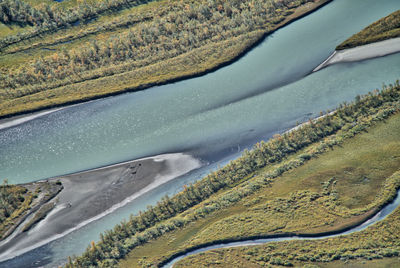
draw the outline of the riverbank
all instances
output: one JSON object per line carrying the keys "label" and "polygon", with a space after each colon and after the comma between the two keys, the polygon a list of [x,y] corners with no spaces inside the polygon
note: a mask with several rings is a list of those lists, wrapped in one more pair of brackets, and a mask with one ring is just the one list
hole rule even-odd
{"label": "riverbank", "polygon": [[[4,101],[0,105],[0,118],[2,118],[34,112],[49,108],[54,108],[70,104],[74,104],[117,94],[141,90],[154,86],[166,84],[200,76],[214,71],[239,59],[254,47],[258,45],[269,35],[281,28],[305,16],[332,1],[333,0],[320,0],[315,2],[310,2],[293,10],[283,17],[276,23],[271,23],[264,27],[229,39],[201,46],[179,55],[143,66],[132,66],[128,64],[116,65],[110,65],[107,70],[95,71],[79,75],[78,80],[70,84],[74,78],[70,77],[64,81],[58,81],[51,86],[46,85],[46,90],[42,90],[14,98],[5,97]],[[129,66],[129,71],[124,70]],[[104,72],[108,74],[104,76]]]}
{"label": "riverbank", "polygon": [[136,160],[83,172],[50,179],[47,181],[60,181],[64,188],[56,197],[56,205],[44,219],[27,232],[22,231],[23,227],[31,218],[26,218],[9,238],[0,243],[0,260],[4,261],[24,253],[65,235],[112,212],[145,193],[202,165],[199,161],[186,154],[169,154]]}
{"label": "riverbank", "polygon": [[[384,205],[393,200],[398,185],[384,183],[399,167],[397,149],[399,145],[397,134],[400,118],[397,113],[384,123],[368,123],[361,118],[352,121],[339,132],[325,139],[323,143],[308,147],[284,162],[258,171],[248,179],[231,189],[223,191],[178,216],[176,220],[193,218],[175,231],[168,232],[146,243],[137,245],[119,264],[123,267],[138,267],[142,265],[161,265],[170,257],[200,245],[209,244],[213,241],[240,240],[244,237],[255,237],[264,234],[285,234],[289,233],[302,234],[331,234],[338,230],[343,231],[358,225],[371,217]],[[329,119],[344,113],[340,111],[321,118],[320,121],[329,121],[331,126],[336,124]],[[317,121],[302,127],[312,126],[316,129],[320,129]],[[356,125],[352,122],[363,122],[364,127]],[[274,139],[282,139],[288,142],[287,138],[278,136]],[[298,131],[288,133],[292,138]],[[324,152],[318,153],[319,148],[326,148]],[[142,233],[130,239],[147,235]],[[383,195],[375,191],[388,191]],[[284,172],[281,176],[269,175]],[[363,130],[368,129],[368,133],[359,133]],[[316,152],[319,158],[312,157]],[[170,222],[163,223],[168,227]],[[258,150],[262,145],[253,149]],[[353,193],[356,187],[357,194]],[[304,163],[307,158],[311,160]]]}
{"label": "riverbank", "polygon": [[[398,114],[389,118],[389,124],[396,124],[387,130],[382,122],[368,130],[373,132],[371,136],[363,134],[357,137],[352,138],[343,144],[341,149],[336,148],[320,156],[319,160],[313,160],[301,167],[295,169],[279,178],[264,195],[273,196],[282,191],[281,187],[291,187],[290,191],[283,191],[285,196],[279,197],[276,203],[264,201],[264,206],[257,206],[258,210],[263,207],[262,215],[250,214],[252,207],[248,206],[241,213],[234,209],[229,209],[239,216],[213,222],[208,228],[197,232],[197,239],[188,239],[192,245],[197,245],[181,251],[163,262],[158,266],[169,267],[181,258],[192,256],[188,259],[184,259],[179,267],[205,267],[215,253],[205,252],[208,250],[215,249],[222,253],[227,254],[221,248],[263,244],[273,241],[307,238],[323,239],[337,234],[347,234],[353,231],[360,231],[378,220],[382,220],[386,215],[396,209],[400,202],[400,198],[397,194],[400,184],[400,172],[395,170],[400,166],[398,161],[391,169],[395,172],[390,176],[379,186],[369,186],[380,188],[380,193],[376,194],[381,199],[368,204],[367,199],[361,202],[356,200],[344,202],[343,194],[354,194],[354,187],[359,192],[355,195],[361,196],[360,191],[364,191],[366,185],[372,183],[371,176],[376,176],[374,168],[365,169],[365,165],[359,166],[358,161],[363,161],[372,166],[387,165],[383,162],[377,163],[379,156],[373,158],[372,154],[380,155],[379,150],[385,150],[384,142],[380,141],[382,148],[377,150],[373,145],[366,149],[367,142],[374,140],[372,136],[382,137],[381,133],[390,129],[392,133],[388,137],[387,142],[393,142],[390,137],[396,136],[395,130],[399,127],[400,119]],[[308,196],[304,191],[305,198],[298,198],[298,189],[307,188],[311,190],[321,177],[334,175],[338,182],[333,181],[336,188],[324,195],[336,195],[337,197],[329,200],[327,205],[312,201],[313,198],[320,198],[316,192]],[[309,210],[317,211],[322,206],[325,214],[343,215],[346,210],[336,208],[332,212],[332,206],[346,205],[347,202],[354,202],[358,205],[365,204],[368,211],[359,215],[335,222],[328,220]],[[271,226],[272,235],[263,229],[258,229],[260,233],[267,232],[267,235],[254,235],[244,239],[249,233],[258,233],[246,231],[250,228],[257,229],[260,223]],[[244,235],[238,235],[234,238],[218,240],[217,238],[227,236],[214,234],[228,233],[236,230]],[[319,220],[307,219],[308,224],[301,228],[301,222],[311,215]],[[356,169],[352,169],[353,164],[366,172],[362,175],[357,173]],[[348,191],[343,191],[343,180],[349,180]],[[361,183],[357,176],[368,177],[369,181]],[[156,243],[166,243],[166,239],[156,242],[151,242],[154,251]],[[361,152],[349,154],[349,149],[353,150],[358,147]],[[220,259],[235,259],[234,255],[226,255]],[[203,241],[211,241],[200,246],[195,244],[200,242],[203,235]],[[262,193],[257,197],[252,197],[258,202],[263,203],[256,199],[261,199]],[[144,250],[139,249],[135,254],[144,254]],[[123,261],[124,267],[134,264]],[[290,214],[290,219],[285,223],[286,214]],[[337,158],[345,158],[342,163],[337,162]],[[382,214],[382,207],[389,210]],[[193,255],[205,251],[204,255]],[[285,230],[298,230],[293,232],[285,232]],[[312,226],[316,224],[321,224],[316,228]],[[211,234],[217,240],[212,241]],[[302,212],[305,205],[307,212]],[[278,210],[271,214],[270,210]],[[340,170],[345,171],[342,175]],[[321,182],[322,186],[327,183]],[[210,234],[207,239],[206,233]],[[194,232],[193,228],[189,233]],[[245,240],[249,242],[239,242]],[[334,167],[330,169],[326,167]]]}
{"label": "riverbank", "polygon": [[[301,103],[301,101],[296,102],[294,101],[288,100],[285,95],[285,94],[282,95],[283,102],[289,103],[289,109],[286,110],[289,112],[287,113],[291,112],[295,114],[297,111],[297,114],[306,114],[310,111],[304,112],[299,112],[294,108],[299,106]],[[318,99],[309,98],[308,101],[313,100],[312,102],[306,102],[308,106],[306,110],[308,109],[314,112],[314,114],[318,113],[320,110],[330,106],[323,104],[326,105],[319,108],[315,108],[314,105],[315,103],[325,103],[320,99],[322,98]],[[271,117],[277,117],[277,120],[280,119],[285,122],[287,120],[282,118],[282,114],[276,113],[268,113],[266,112],[262,113],[258,110],[257,110],[256,114],[263,116],[266,120]],[[75,240],[69,236],[64,238],[64,245],[66,249],[70,244],[70,247],[75,247],[79,239],[75,239]],[[333,84],[332,88],[336,88],[336,89],[333,95],[323,94],[324,93],[320,94],[323,96],[322,100],[325,99],[334,99],[334,95],[339,95],[338,92],[339,92],[339,88],[341,89],[343,88],[335,85],[337,84]],[[320,92],[323,87],[322,87],[316,83],[311,83],[308,87],[310,93],[313,88],[316,89],[315,93]],[[339,100],[341,100],[348,99],[353,97],[353,93],[351,94],[345,96],[347,97],[343,97],[341,94],[338,101],[336,98],[335,101],[339,102]],[[389,77],[390,78],[386,78],[388,77],[382,78],[382,75],[379,79],[378,85],[380,85],[382,80],[383,81],[394,81]],[[241,120],[241,116],[240,118],[239,116],[233,120],[229,120],[227,121],[234,122],[246,122],[245,120]],[[181,127],[181,130],[180,134],[184,137],[188,137],[187,133],[183,127]],[[88,241],[93,240],[98,238],[97,233],[95,237],[96,238],[86,239],[82,238],[81,241],[85,240],[87,242],[84,242],[86,247]],[[113,133],[117,133],[120,129],[116,129],[115,125],[109,123],[109,127],[114,129],[116,131]],[[122,217],[118,212],[109,216],[113,217],[118,217],[122,219]],[[144,117],[143,116],[142,121],[152,122],[150,123],[155,124],[157,124]],[[111,142],[108,148],[109,152],[110,151],[114,148],[115,148]],[[356,93],[360,94],[362,94],[365,92],[363,91],[354,91],[354,97]],[[276,101],[280,100],[280,98],[275,98],[271,97],[275,103],[280,103]],[[124,125],[128,126],[128,120],[126,120],[130,117],[123,118],[123,120],[127,123]],[[221,128],[225,129],[223,124],[218,124],[217,125],[221,130]],[[272,38],[271,39],[271,40],[275,40],[279,38],[278,34]],[[250,118],[252,118],[251,114],[246,114],[245,118],[246,116],[250,121]],[[70,253],[70,255],[75,254],[80,254],[80,251],[76,251],[72,253]],[[206,95],[212,96],[213,97],[209,100],[216,98],[214,97],[216,96],[211,93]],[[48,247],[57,246],[57,244],[58,243],[53,243]],[[223,122],[227,120],[225,118],[221,118],[220,122],[222,123]],[[202,128],[204,132],[208,131],[208,128],[204,127]],[[270,105],[269,103],[265,101],[263,105],[268,106]],[[186,125],[187,128],[189,128],[193,129],[192,125]],[[238,134],[234,133],[236,134],[230,136],[236,136],[243,135],[242,133]],[[175,105],[170,103],[172,102],[163,102],[165,103],[169,103],[169,106],[173,106]],[[226,136],[225,140],[227,140],[232,137],[227,135]],[[95,121],[99,122],[102,120],[92,119],[92,121],[97,122]],[[132,105],[132,114],[134,114],[134,105]],[[72,123],[69,127],[71,128],[76,127]],[[286,93],[287,96],[291,95],[295,95],[296,94]],[[120,102],[115,104],[118,104],[114,106],[121,106]],[[269,123],[271,122],[267,121],[263,123],[265,124],[271,124]],[[211,84],[210,88],[211,87],[215,87],[215,84]],[[159,117],[163,117],[166,113],[162,114],[160,114],[161,116]],[[57,123],[55,119],[52,123],[55,124]],[[363,79],[359,77],[357,76],[359,80],[363,80]],[[179,140],[181,136],[176,135]],[[148,105],[149,107],[154,108],[152,105]],[[250,105],[255,108],[256,108],[256,105]],[[104,147],[105,149],[101,148],[104,150],[107,150],[107,147]],[[174,189],[178,189],[182,187],[177,187]],[[84,233],[83,229],[82,231],[78,233]],[[49,254],[49,256],[54,256],[53,254]],[[246,79],[246,82],[250,80],[251,79]],[[181,101],[179,102],[183,103],[186,101]],[[333,101],[328,105],[332,105]],[[295,119],[292,121],[294,125]],[[168,138],[165,142],[169,142]],[[204,141],[203,146],[205,146],[206,142],[205,143]],[[87,145],[79,145],[83,147]],[[62,165],[63,163],[61,160],[60,164]],[[314,92],[313,91],[313,94],[309,94],[314,96]],[[206,121],[210,121],[207,119],[203,120]],[[100,234],[100,231],[95,232]],[[302,66],[300,66],[300,68],[305,68]],[[346,89],[346,91],[350,91],[347,88]],[[111,138],[112,134],[108,136]],[[95,229],[99,231],[100,228]],[[229,88],[229,85],[225,87]],[[296,90],[291,91],[294,93],[295,91]],[[229,95],[227,94],[223,94],[227,96]],[[319,94],[315,94],[316,97]],[[187,101],[189,101],[189,98],[187,98]],[[310,103],[314,104],[310,106]],[[157,198],[161,200],[161,197]],[[377,70],[381,68],[376,68]],[[59,245],[58,245],[59,248],[61,246]],[[279,54],[281,53],[277,53],[275,54]],[[298,63],[300,62],[294,61]],[[213,90],[217,92],[215,89]],[[196,93],[198,92],[196,89]],[[123,98],[126,96],[122,96]],[[174,106],[178,106],[180,105],[176,105]],[[50,132],[51,134],[54,132]],[[112,227],[108,227],[106,228],[110,228]],[[390,67],[390,64],[386,64],[389,65]],[[296,99],[299,100],[300,98]],[[73,241],[70,243],[68,242]],[[335,75],[332,76],[335,77]],[[282,110],[284,110],[283,107]],[[214,121],[211,122],[214,123]],[[62,138],[65,139],[65,137]],[[28,146],[25,147],[28,148]],[[306,54],[308,53],[303,53]],[[312,65],[315,66],[317,65]],[[245,88],[247,87],[242,87]],[[288,91],[283,91],[286,92]],[[50,131],[45,131],[48,132]],[[86,132],[89,133],[91,132]],[[95,228],[97,227],[92,227]]]}
{"label": "riverbank", "polygon": [[[211,254],[220,253],[227,255],[231,253],[224,252],[225,249],[240,249],[247,248],[250,246],[264,246],[268,243],[285,241],[306,240],[320,240],[339,236],[346,235],[365,230],[368,227],[385,219],[387,215],[395,211],[400,203],[400,197],[398,193],[395,199],[391,201],[389,198],[387,203],[383,204],[382,208],[376,208],[365,214],[365,217],[361,217],[351,225],[328,232],[318,233],[312,233],[308,234],[304,233],[290,233],[261,236],[257,236],[243,240],[221,241],[216,241],[207,245],[199,246],[191,249],[184,253],[178,254],[161,265],[164,268],[196,266],[197,267],[208,266],[205,262],[211,261],[208,259]],[[400,181],[399,172],[394,175]],[[240,265],[244,267],[248,265]],[[203,255],[199,255],[201,252]]]}
{"label": "riverbank", "polygon": [[345,62],[353,62],[365,60],[384,56],[400,52],[400,38],[395,38],[387,40],[378,42],[357,47],[353,48],[335,51],[330,57],[321,64],[314,69],[313,72],[316,72],[324,68],[333,64]]}
{"label": "riverbank", "polygon": [[[280,265],[300,267],[305,267],[308,265],[314,265],[320,267],[397,267],[399,263],[398,255],[400,250],[397,242],[398,240],[400,210],[398,206],[400,202],[400,198],[398,195],[394,202],[388,206],[378,215],[368,222],[360,226],[353,232],[345,232],[346,236],[339,237],[330,235],[318,237],[291,237],[250,241],[246,243],[227,244],[224,248],[218,248],[214,247],[212,251],[204,252],[201,250],[196,251],[203,254],[188,254],[188,256],[174,265],[174,267],[207,267],[219,260],[219,267],[231,267],[233,263],[241,263],[241,266],[263,267],[266,263],[272,265]],[[399,177],[400,173],[398,172],[393,175]],[[388,262],[392,265],[385,266]]]}

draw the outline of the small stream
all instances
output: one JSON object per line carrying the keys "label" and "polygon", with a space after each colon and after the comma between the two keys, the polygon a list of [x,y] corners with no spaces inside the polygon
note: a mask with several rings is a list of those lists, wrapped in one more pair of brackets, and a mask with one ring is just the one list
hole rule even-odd
{"label": "small stream", "polygon": [[251,246],[262,245],[270,242],[274,242],[296,240],[317,240],[341,236],[361,231],[374,224],[384,219],[397,208],[400,204],[400,197],[399,190],[395,199],[384,207],[375,215],[371,218],[357,226],[348,230],[334,234],[317,236],[315,235],[288,236],[284,237],[266,238],[247,240],[232,242],[221,243],[209,246],[206,246],[199,248],[193,250],[181,255],[174,258],[161,267],[166,268],[174,267],[172,266],[180,260],[186,257],[211,250],[228,248],[246,246]]}

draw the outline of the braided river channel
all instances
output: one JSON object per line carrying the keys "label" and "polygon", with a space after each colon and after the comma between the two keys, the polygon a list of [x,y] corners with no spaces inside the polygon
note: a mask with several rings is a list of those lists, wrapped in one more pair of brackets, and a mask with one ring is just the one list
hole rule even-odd
{"label": "braided river channel", "polygon": [[[165,194],[172,195],[182,189],[183,185],[196,181],[211,171],[239,156],[241,151],[259,141],[267,139],[313,117],[317,117],[321,111],[332,110],[344,101],[352,101],[355,97],[394,82],[400,78],[400,53],[358,62],[334,64],[317,72],[311,72],[334,52],[336,46],[371,23],[399,9],[400,0],[334,0],[329,4],[273,33],[257,46],[233,63],[203,76],[152,88],[138,92],[123,94],[60,109],[9,127],[0,127],[0,178],[7,178],[10,183],[25,183],[114,164],[130,160],[170,153],[185,153],[201,161],[202,167],[170,181],[140,196],[109,214],[47,244],[11,259],[0,263],[0,267],[53,267],[64,263],[69,255],[80,255],[92,240],[97,241],[100,233],[112,228],[116,224],[161,199]],[[360,227],[347,232],[358,231]],[[383,218],[378,216],[373,221]]]}

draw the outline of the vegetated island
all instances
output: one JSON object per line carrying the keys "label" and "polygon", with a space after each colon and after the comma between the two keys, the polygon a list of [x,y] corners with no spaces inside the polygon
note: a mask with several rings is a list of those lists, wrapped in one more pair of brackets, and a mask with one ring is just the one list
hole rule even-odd
{"label": "vegetated island", "polygon": [[115,1],[65,1],[59,4],[52,1],[35,1],[7,0],[1,2],[0,27],[0,118],[52,107],[79,102],[127,91],[134,91],[169,82],[200,75],[232,62],[254,46],[266,35],[327,3],[332,0],[301,0],[295,1],[283,0],[237,1],[178,0],[146,1],[121,0]]}
{"label": "vegetated island", "polygon": [[375,22],[346,40],[341,44],[337,46],[335,52],[330,57],[313,70],[318,71],[328,66],[336,63],[357,61],[379,57],[400,52],[400,10],[399,10]]}
{"label": "vegetated island", "polygon": [[[252,150],[244,152],[242,156],[171,197],[167,196],[153,206],[102,234],[98,243],[93,242],[81,256],[69,259],[66,267],[114,266],[127,267],[159,267],[173,258],[198,247],[222,242],[265,237],[273,235],[334,233],[357,225],[372,217],[386,204],[395,198],[400,182],[398,171],[400,167],[400,139],[398,132],[400,125],[400,85],[398,80],[395,84],[359,97],[352,103],[345,103],[336,110],[281,135],[277,135],[269,141],[256,144]],[[274,258],[256,259],[261,263],[252,262],[252,266],[301,263],[302,255],[293,255],[288,251],[282,251],[290,257],[281,262]],[[201,265],[204,261],[208,267],[213,264],[207,260],[212,252],[194,256],[177,264],[187,267]],[[366,260],[390,256],[379,252],[368,251],[356,256]],[[236,261],[230,255],[230,267],[234,264],[248,266],[250,262]],[[346,258],[346,251],[341,253],[339,249],[335,253]],[[392,247],[393,257],[400,249]],[[319,261],[325,260],[318,251]],[[223,264],[223,257],[218,262]],[[387,246],[382,244],[382,250]]]}

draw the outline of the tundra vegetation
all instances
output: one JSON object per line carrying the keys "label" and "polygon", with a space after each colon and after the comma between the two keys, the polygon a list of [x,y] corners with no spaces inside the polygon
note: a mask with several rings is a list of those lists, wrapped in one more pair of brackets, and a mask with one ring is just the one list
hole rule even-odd
{"label": "tundra vegetation", "polygon": [[115,266],[119,265],[123,267],[148,266],[158,266],[175,256],[199,246],[224,241],[240,240],[251,237],[262,237],[275,234],[312,233],[328,232],[343,229],[365,220],[394,198],[400,183],[397,171],[400,167],[400,138],[398,134],[400,123],[400,85],[398,80],[395,84],[359,97],[353,103],[344,103],[335,111],[300,126],[294,130],[276,136],[267,142],[260,142],[240,157],[195,183],[187,186],[179,193],[172,197],[165,196],[156,206],[152,206],[100,235],[100,241],[89,246],[82,256],[71,258],[65,267]]}
{"label": "tundra vegetation", "polygon": [[246,0],[242,1],[206,0],[164,0],[151,2],[134,0],[103,1],[78,1],[68,4],[47,4],[44,0],[40,5],[37,1],[5,0],[0,3],[1,7],[0,19],[3,23],[0,28],[0,117],[26,112],[68,103],[72,103],[129,90],[137,90],[185,77],[202,74],[236,58],[267,34],[294,19],[316,8],[330,0]]}
{"label": "tundra vegetation", "polygon": [[355,47],[393,38],[400,37],[400,10],[398,10],[366,27],[366,28],[350,37],[350,38],[346,40],[335,49],[341,50]]}

